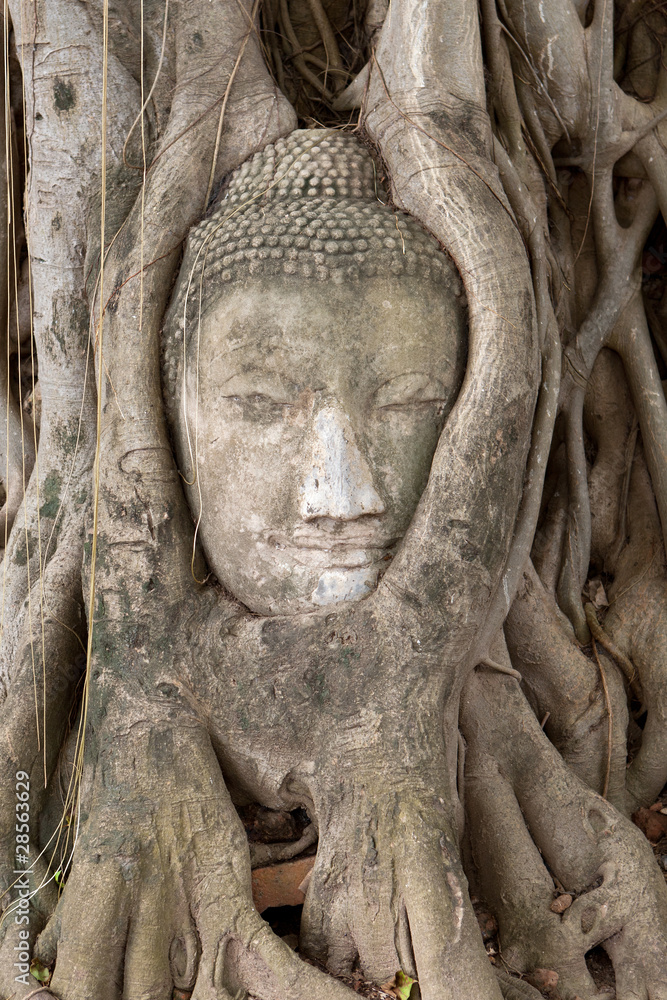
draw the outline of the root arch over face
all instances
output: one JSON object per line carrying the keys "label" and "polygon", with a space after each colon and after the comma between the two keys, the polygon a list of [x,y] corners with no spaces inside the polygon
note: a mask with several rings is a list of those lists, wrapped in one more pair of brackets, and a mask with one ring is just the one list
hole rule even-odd
{"label": "root arch over face", "polygon": [[[650,0],[587,3],[535,0],[351,3],[346,0],[133,0],[127,5],[53,0],[37,11],[10,0],[4,19],[4,229],[0,367],[4,545],[0,666],[0,880],[6,912],[0,928],[0,992],[28,995],[41,975],[61,1000],[171,1000],[175,988],[196,1000],[341,998],[354,974],[385,984],[417,979],[423,1000],[514,1000],[547,983],[564,1000],[602,996],[585,956],[600,945],[610,957],[618,1000],[667,1000],[667,889],[645,837],[628,817],[649,813],[660,828],[667,772],[667,467],[665,459],[667,129],[666,14]],[[165,416],[175,404],[161,380],[161,336],[168,302],[194,325],[199,366],[208,282],[237,277],[250,302],[252,281],[297,273],[340,312],[351,354],[362,315],[385,315],[360,278],[346,298],[345,270],[385,261],[394,293],[416,273],[412,239],[456,282],[439,248],[455,263],[467,300],[468,366],[456,401],[418,368],[416,307],[403,339],[377,336],[358,373],[348,357],[346,385],[300,384],[305,323],[296,337],[283,314],[257,344],[264,379],[287,336],[299,357],[280,385],[248,383],[248,363],[222,401],[269,440],[279,420],[285,442],[322,412],[339,422],[304,472],[308,555],[315,568],[333,545],[338,561],[326,580],[357,572],[364,599],[304,608],[289,587],[276,596],[250,555],[243,571],[267,602],[247,609],[213,577],[184,496],[198,497],[197,463],[217,454],[211,410],[191,420],[192,469],[178,469]],[[249,847],[236,808],[249,801],[272,811],[307,810],[303,849],[317,851],[305,896],[300,942],[304,962],[263,921],[252,903]],[[364,577],[365,527],[385,524],[385,485],[403,466],[381,452],[374,422],[395,445],[402,428],[434,427],[411,522],[382,539],[383,565]],[[354,170],[334,177],[311,165],[341,131],[367,165],[375,229],[366,235],[354,212]],[[348,215],[308,219],[298,234],[280,214],[285,190],[308,180],[306,203],[345,195]],[[359,511],[320,506],[325,475],[358,478]],[[410,356],[403,369],[359,401],[383,353]],[[242,434],[230,433],[230,470],[255,475]],[[474,906],[492,910],[500,936],[486,953]],[[235,243],[216,259],[216,234],[230,210]],[[260,150],[264,188],[248,196],[249,159]],[[36,961],[17,982],[13,964],[18,940]],[[292,857],[295,844],[260,844],[253,857]],[[284,539],[271,536],[264,546],[285,576]],[[181,250],[189,233],[187,297],[179,298]],[[242,499],[254,532],[259,479]],[[288,163],[298,126],[314,145]],[[291,508],[286,475],[274,477],[281,511]],[[18,773],[29,775],[29,810],[17,795]],[[28,838],[26,871],[18,867],[17,836]],[[27,938],[13,918],[28,907]]]}

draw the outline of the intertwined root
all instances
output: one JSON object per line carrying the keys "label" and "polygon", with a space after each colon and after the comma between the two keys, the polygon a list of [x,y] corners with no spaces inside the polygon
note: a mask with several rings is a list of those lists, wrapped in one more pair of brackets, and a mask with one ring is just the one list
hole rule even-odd
{"label": "intertwined root", "polygon": [[[530,691],[531,699],[541,719],[545,719],[545,731],[563,759],[579,778],[596,791],[602,792],[606,784],[608,798],[621,809],[625,806],[626,736],[628,721],[627,699],[622,677],[613,663],[604,658],[606,693],[595,661],[585,656],[572,640],[572,633],[529,560],[520,591],[509,613],[504,629],[513,665],[522,675]],[[611,727],[608,719],[611,708]]]}
{"label": "intertwined root", "polygon": [[637,673],[647,713],[639,751],[628,767],[626,781],[627,791],[631,809],[653,804],[667,781],[667,584],[662,576],[636,581],[633,586],[621,589],[618,597],[612,604],[604,623],[605,629],[624,655],[629,657]]}
{"label": "intertwined root", "polygon": [[[554,969],[559,975],[559,991],[564,1000],[587,1000],[598,995],[585,963],[585,952],[602,943],[612,959],[616,976],[618,1000],[665,1000],[667,994],[666,948],[667,888],[646,841],[637,829],[612,806],[577,779],[545,737],[516,683],[505,677],[478,673],[469,682],[463,702],[462,725],[469,747],[466,765],[466,806],[473,835],[472,845],[477,876],[498,919],[503,956],[510,967],[522,972],[537,967]],[[569,893],[574,901],[561,914],[551,911],[556,886]]]}
{"label": "intertwined root", "polygon": [[523,980],[510,975],[501,968],[496,968],[496,974],[498,981],[504,1000],[538,1000],[542,995],[539,991]]}
{"label": "intertwined root", "polygon": [[[119,692],[108,730],[99,732],[99,752],[88,818],[76,850],[73,867],[55,914],[37,941],[36,954],[45,964],[55,965],[51,989],[64,1000],[171,1000],[173,987],[192,991],[193,1000],[228,1000],[247,991],[260,1000],[345,1000],[348,988],[300,961],[259,916],[251,900],[249,854],[244,832],[228,794],[205,728],[193,717],[165,718],[147,700],[138,716],[138,699]],[[501,992],[483,948],[458,857],[445,798],[437,795],[438,774],[397,776],[396,769],[376,767],[365,782],[351,772],[349,781],[324,780],[323,789],[339,788],[343,794],[319,813],[321,841],[305,907],[302,949],[322,957],[333,971],[350,971],[355,964],[379,982],[393,977],[400,968],[419,979],[423,1000],[500,1000]]]}
{"label": "intertwined root", "polygon": [[448,813],[434,773],[432,782],[422,782],[417,775],[400,775],[397,767],[338,784],[342,794],[321,819],[317,861],[308,887],[302,926],[301,949],[325,962],[333,972],[346,974],[357,964],[368,978],[381,982],[391,979],[399,968],[418,979],[423,1000],[491,1000],[500,994],[482,944],[470,902],[455,840],[448,831]]}
{"label": "intertwined root", "polygon": [[302,962],[259,916],[252,903],[249,853],[244,831],[232,804],[205,729],[193,719],[179,718],[177,726],[163,718],[137,715],[137,700],[118,698],[126,723],[115,717],[112,740],[103,731],[88,821],[77,844],[72,870],[54,916],[38,940],[35,953],[46,964],[56,963],[51,989],[64,1000],[171,1000],[174,986],[193,991],[193,1000],[227,1000],[245,988],[262,1000],[303,1000],[315,996],[333,1000],[345,1000],[349,989]]}

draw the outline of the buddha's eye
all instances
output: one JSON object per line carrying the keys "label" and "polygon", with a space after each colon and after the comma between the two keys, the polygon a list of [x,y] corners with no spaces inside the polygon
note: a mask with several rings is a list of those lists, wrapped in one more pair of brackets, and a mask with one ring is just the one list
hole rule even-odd
{"label": "buddha's eye", "polygon": [[251,393],[242,395],[235,395],[230,398],[246,410],[260,415],[276,417],[282,414],[293,405],[292,401],[282,398],[277,398],[261,393]]}
{"label": "buddha's eye", "polygon": [[414,372],[408,372],[389,379],[376,390],[374,398],[375,407],[385,410],[394,409],[425,408],[430,412],[437,411],[439,416],[444,409],[450,395],[442,382],[437,378],[426,373]]}
{"label": "buddha's eye", "polygon": [[262,376],[255,373],[234,375],[224,384],[223,397],[224,398],[263,414],[277,413],[294,404],[297,394],[294,389],[278,376]]}
{"label": "buddha's eye", "polygon": [[244,397],[237,397],[247,402],[258,405],[265,406],[287,406],[291,404],[286,400],[278,399],[262,393],[256,393],[254,394],[250,394]]}

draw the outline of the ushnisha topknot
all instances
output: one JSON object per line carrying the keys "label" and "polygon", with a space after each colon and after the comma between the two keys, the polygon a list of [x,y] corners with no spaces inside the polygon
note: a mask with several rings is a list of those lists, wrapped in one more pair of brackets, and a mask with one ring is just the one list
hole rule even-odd
{"label": "ushnisha topknot", "polygon": [[174,296],[166,318],[163,339],[165,394],[170,399],[183,358],[183,337],[188,341],[211,302],[218,302],[226,287],[266,276],[281,276],[319,281],[356,282],[372,276],[414,276],[448,285],[456,295],[463,295],[460,279],[449,257],[415,219],[389,206],[386,190],[380,184],[372,154],[351,134],[334,130],[297,130],[260,151],[231,174],[212,213],[190,231]]}

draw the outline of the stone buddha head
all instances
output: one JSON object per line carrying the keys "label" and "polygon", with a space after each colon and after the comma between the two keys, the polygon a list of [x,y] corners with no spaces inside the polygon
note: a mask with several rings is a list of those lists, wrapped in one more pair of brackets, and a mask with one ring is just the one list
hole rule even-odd
{"label": "stone buddha head", "polygon": [[233,173],[213,213],[191,232],[163,334],[165,398],[186,492],[209,565],[226,588],[254,613],[291,614],[363,598],[373,591],[406,531],[427,481],[438,436],[457,395],[466,365],[466,312],[460,280],[450,260],[418,222],[389,206],[370,153],[350,134],[303,129],[265,149]]}

